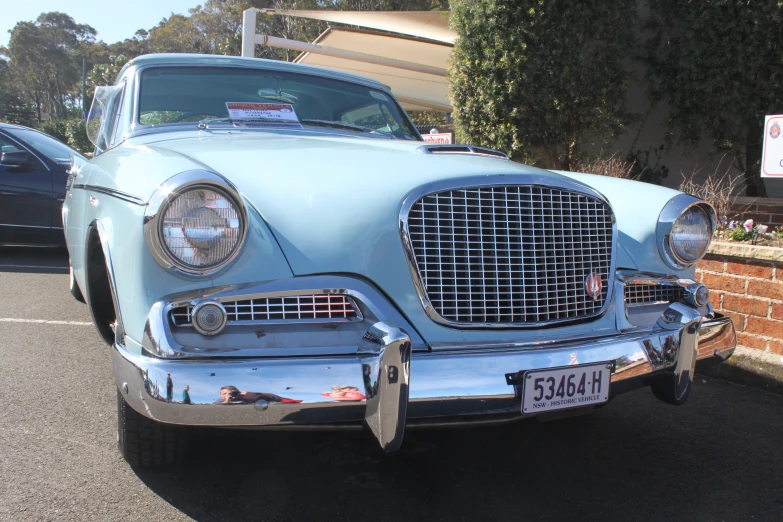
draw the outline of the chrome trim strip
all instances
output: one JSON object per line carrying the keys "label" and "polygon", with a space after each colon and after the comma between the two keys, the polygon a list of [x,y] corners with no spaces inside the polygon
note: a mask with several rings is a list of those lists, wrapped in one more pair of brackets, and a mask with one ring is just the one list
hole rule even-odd
{"label": "chrome trim strip", "polygon": [[708,241],[707,246],[701,256],[695,261],[691,263],[685,263],[676,258],[670,243],[670,232],[675,221],[686,211],[690,208],[697,205],[703,208],[711,222],[711,229],[713,233],[717,224],[716,212],[713,206],[705,201],[687,194],[680,193],[667,202],[660,214],[656,228],[656,241],[661,258],[672,268],[676,270],[682,270],[693,266],[705,256],[712,240],[712,232]]}
{"label": "chrome trim strip", "polygon": [[79,189],[101,193],[141,206],[146,206],[147,202],[136,196],[114,189],[95,185],[83,184],[74,184],[70,187],[74,189]]}
{"label": "chrome trim strip", "polygon": [[[244,244],[249,226],[247,208],[237,188],[229,181],[221,175],[203,170],[190,170],[174,175],[161,184],[152,195],[145,211],[144,222],[144,236],[149,251],[153,257],[162,267],[186,275],[202,277],[214,275],[227,267],[230,263],[236,259]],[[186,266],[169,253],[163,243],[160,230],[161,218],[171,200],[185,191],[199,186],[214,189],[221,192],[234,201],[242,226],[241,236],[234,250],[225,259],[215,266],[202,268]]]}
{"label": "chrome trim strip", "polygon": [[[602,316],[610,306],[614,293],[614,286],[611,279],[616,270],[616,257],[618,241],[618,228],[612,207],[607,198],[591,187],[564,177],[543,175],[538,173],[524,173],[513,176],[500,175],[476,176],[439,181],[420,186],[412,191],[405,197],[399,213],[399,230],[410,273],[420,301],[427,315],[434,321],[445,326],[468,329],[505,329],[514,328],[525,329],[540,328],[556,324],[561,325],[581,322]],[[497,186],[495,185],[534,186],[566,190],[581,193],[598,199],[604,203],[612,214],[612,245],[608,275],[609,279],[606,298],[602,307],[597,313],[573,319],[571,318],[525,324],[517,323],[463,323],[446,320],[435,310],[429,298],[419,271],[409,232],[408,215],[414,204],[422,197],[446,190],[458,190]]]}
{"label": "chrome trim strip", "polygon": [[0,223],[0,226],[8,227],[23,228],[49,229],[62,229],[62,227],[42,226],[21,225],[15,224],[8,224]]}

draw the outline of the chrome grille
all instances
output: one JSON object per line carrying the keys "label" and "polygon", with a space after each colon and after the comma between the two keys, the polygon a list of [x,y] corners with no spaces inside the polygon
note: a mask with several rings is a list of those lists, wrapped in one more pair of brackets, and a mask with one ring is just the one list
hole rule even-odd
{"label": "chrome grille", "polygon": [[639,284],[625,285],[625,300],[626,304],[632,306],[637,305],[660,304],[675,302],[681,300],[684,296],[684,290],[681,286],[665,285]]}
{"label": "chrome grille", "polygon": [[[257,323],[287,321],[347,321],[359,319],[360,317],[355,304],[350,298],[342,295],[322,294],[320,295],[305,295],[278,297],[270,297],[231,301],[221,303],[226,310],[228,324],[237,323]],[[193,306],[188,305],[174,308],[170,311],[171,321],[176,326],[191,326],[191,317]]]}
{"label": "chrome grille", "polygon": [[[608,295],[613,243],[613,216],[610,208],[600,199],[581,193],[550,187],[513,185],[449,190],[423,196],[412,205],[407,216],[408,234],[420,279],[433,308],[441,318],[450,323],[477,324],[528,324],[532,325],[583,318],[600,314]],[[590,297],[585,288],[586,278],[593,273],[599,275],[603,285],[597,299]]]}

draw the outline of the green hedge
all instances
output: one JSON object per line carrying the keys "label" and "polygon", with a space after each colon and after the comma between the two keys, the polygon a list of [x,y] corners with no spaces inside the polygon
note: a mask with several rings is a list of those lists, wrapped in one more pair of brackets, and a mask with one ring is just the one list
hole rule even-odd
{"label": "green hedge", "polygon": [[77,118],[74,119],[58,120],[43,122],[39,125],[39,130],[51,136],[65,144],[84,154],[92,151],[94,148],[87,136],[85,122]]}

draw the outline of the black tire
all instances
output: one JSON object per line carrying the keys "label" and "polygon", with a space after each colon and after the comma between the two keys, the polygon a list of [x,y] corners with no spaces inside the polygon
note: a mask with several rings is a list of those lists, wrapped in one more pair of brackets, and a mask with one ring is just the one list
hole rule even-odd
{"label": "black tire", "polygon": [[122,396],[121,392],[117,389],[118,431],[118,447],[121,454],[132,468],[148,468],[174,464],[183,459],[185,447],[185,433],[183,428],[154,421],[138,413],[129,406]]}
{"label": "black tire", "polygon": [[693,383],[689,380],[686,388],[684,392],[677,393],[676,381],[674,375],[664,375],[656,382],[651,385],[651,391],[655,397],[664,402],[677,406],[684,405],[688,399],[693,387]]}
{"label": "black tire", "polygon": [[69,273],[69,280],[70,292],[74,298],[78,301],[82,303],[86,302],[75,278],[73,274],[73,270],[74,269],[70,268]]}

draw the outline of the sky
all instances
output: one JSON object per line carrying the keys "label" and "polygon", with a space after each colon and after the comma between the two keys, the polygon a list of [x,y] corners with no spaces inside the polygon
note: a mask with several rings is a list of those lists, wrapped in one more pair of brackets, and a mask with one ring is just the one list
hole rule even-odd
{"label": "sky", "polygon": [[106,0],[100,1],[90,0],[2,0],[0,11],[0,46],[7,46],[10,36],[9,32],[19,21],[34,21],[42,12],[57,11],[68,13],[77,23],[89,24],[98,31],[97,38],[109,44],[129,38],[139,29],[150,29],[159,23],[162,18],[170,16],[172,12],[178,14],[187,14],[187,10],[203,3],[203,0],[136,0],[128,1]]}

